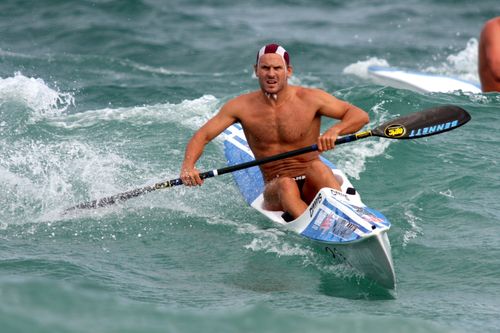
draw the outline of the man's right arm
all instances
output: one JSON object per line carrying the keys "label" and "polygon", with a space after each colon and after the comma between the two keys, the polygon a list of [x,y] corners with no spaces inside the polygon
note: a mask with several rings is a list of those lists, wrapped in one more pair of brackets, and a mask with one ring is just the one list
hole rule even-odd
{"label": "man's right arm", "polygon": [[[483,87],[483,91],[487,92],[492,91],[500,91],[500,17],[496,17],[496,18],[489,20],[485,25],[481,34],[479,48],[480,48],[479,57],[479,61],[483,64],[483,68],[480,67],[480,75],[482,83],[486,82],[489,86]],[[486,77],[486,80],[482,77]]]}
{"label": "man's right arm", "polygon": [[491,30],[490,37],[490,45],[488,49],[488,56],[491,66],[492,74],[496,82],[497,86],[500,86],[500,17],[497,17],[494,21],[494,23],[490,29]]}
{"label": "man's right arm", "polygon": [[203,180],[199,177],[199,171],[195,168],[195,164],[202,154],[205,146],[228,127],[237,121],[233,111],[234,110],[233,103],[229,102],[221,108],[221,110],[212,118],[201,127],[192,137],[186,147],[184,159],[182,164],[180,177],[185,185],[190,186],[203,184]]}

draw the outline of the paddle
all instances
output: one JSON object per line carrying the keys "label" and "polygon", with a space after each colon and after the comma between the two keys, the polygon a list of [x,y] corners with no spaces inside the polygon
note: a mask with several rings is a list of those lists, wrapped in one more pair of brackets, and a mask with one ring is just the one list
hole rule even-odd
{"label": "paddle", "polygon": [[[451,130],[467,123],[471,118],[467,111],[459,107],[451,105],[445,105],[432,108],[417,112],[391,120],[371,130],[341,137],[336,140],[336,145],[358,140],[372,136],[382,137],[392,139],[412,139],[439,134]],[[69,211],[76,209],[87,209],[107,206],[115,203],[139,196],[146,193],[183,184],[181,178],[177,178],[121,193],[108,197],[79,204],[66,210]],[[259,165],[291,157],[318,150],[317,144],[299,149],[235,165],[200,173],[200,177],[204,179],[213,177]]]}

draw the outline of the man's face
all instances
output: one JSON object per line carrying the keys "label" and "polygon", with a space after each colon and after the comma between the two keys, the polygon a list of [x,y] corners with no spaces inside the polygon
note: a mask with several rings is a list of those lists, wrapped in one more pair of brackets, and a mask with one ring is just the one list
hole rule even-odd
{"label": "man's face", "polygon": [[272,94],[277,94],[286,86],[288,77],[292,71],[291,67],[286,65],[282,57],[278,54],[272,53],[262,55],[259,62],[255,67],[255,73],[259,81],[260,87],[264,92]]}

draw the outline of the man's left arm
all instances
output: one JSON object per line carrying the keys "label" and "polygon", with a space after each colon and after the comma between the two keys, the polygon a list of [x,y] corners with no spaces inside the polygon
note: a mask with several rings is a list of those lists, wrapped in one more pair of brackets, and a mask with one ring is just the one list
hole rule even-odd
{"label": "man's left arm", "polygon": [[340,120],[318,137],[318,149],[320,152],[332,149],[335,147],[335,141],[338,136],[354,133],[358,131],[369,122],[369,116],[367,112],[345,101],[339,99],[325,92],[318,91],[318,100],[321,104],[319,110],[320,115]]}

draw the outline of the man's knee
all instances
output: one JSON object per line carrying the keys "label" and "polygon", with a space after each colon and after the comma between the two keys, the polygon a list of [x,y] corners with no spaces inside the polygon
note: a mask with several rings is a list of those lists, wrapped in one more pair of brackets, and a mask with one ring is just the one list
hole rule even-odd
{"label": "man's knee", "polygon": [[289,177],[283,177],[279,179],[279,184],[280,188],[288,188],[296,186],[296,182],[293,178]]}
{"label": "man's knee", "polygon": [[293,178],[287,177],[281,177],[277,179],[276,178],[275,188],[277,195],[281,198],[284,196],[298,191],[298,187],[295,180]]}
{"label": "man's knee", "polygon": [[296,182],[293,178],[287,177],[281,177],[274,180],[273,179],[273,184],[268,187],[270,193],[275,193],[279,196],[281,196],[297,190],[298,188]]}
{"label": "man's knee", "polygon": [[281,203],[284,196],[289,195],[293,195],[294,193],[298,193],[298,187],[294,179],[289,177],[281,177],[274,180],[266,186],[264,193],[264,198],[267,208],[273,210],[277,210],[281,209]]}

